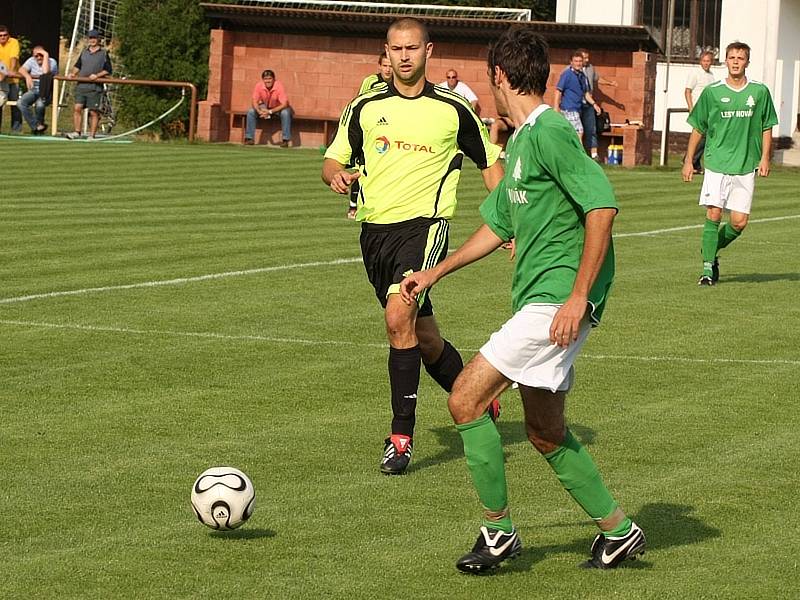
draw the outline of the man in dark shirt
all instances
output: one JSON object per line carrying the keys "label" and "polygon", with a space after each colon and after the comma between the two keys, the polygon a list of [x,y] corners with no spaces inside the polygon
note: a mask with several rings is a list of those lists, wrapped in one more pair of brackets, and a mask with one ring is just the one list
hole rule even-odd
{"label": "man in dark shirt", "polygon": [[[82,115],[84,108],[88,108],[90,116],[89,121],[89,139],[94,139],[99,121],[99,109],[103,91],[103,84],[97,83],[82,83],[77,84],[75,91],[75,100],[73,117],[74,131],[65,136],[70,139],[77,139],[81,137]],[[69,77],[85,77],[94,80],[105,77],[111,74],[112,68],[108,52],[101,47],[99,41],[99,32],[93,29],[87,33],[88,45],[81,53]]]}

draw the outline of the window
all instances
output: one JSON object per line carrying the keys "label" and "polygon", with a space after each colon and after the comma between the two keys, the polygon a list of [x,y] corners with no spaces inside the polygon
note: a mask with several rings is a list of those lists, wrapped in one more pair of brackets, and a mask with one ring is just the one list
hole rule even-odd
{"label": "window", "polygon": [[[711,50],[719,57],[721,0],[674,0],[674,11],[671,60],[695,61],[704,50]],[[669,22],[668,13],[670,0],[639,0],[639,13],[640,23],[648,28],[662,50],[662,56],[665,56],[667,47],[667,30]]]}

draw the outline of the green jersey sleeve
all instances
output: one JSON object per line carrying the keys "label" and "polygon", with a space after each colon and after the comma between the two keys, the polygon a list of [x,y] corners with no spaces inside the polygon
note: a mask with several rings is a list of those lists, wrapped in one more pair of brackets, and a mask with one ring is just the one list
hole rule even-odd
{"label": "green jersey sleeve", "polygon": [[712,95],[708,91],[709,87],[705,87],[701,93],[699,98],[695,103],[687,119],[687,121],[691,126],[705,136],[708,129],[709,105],[709,101]]}
{"label": "green jersey sleeve", "polygon": [[505,241],[508,241],[514,237],[513,226],[508,203],[506,199],[506,187],[504,179],[495,188],[483,202],[480,207],[480,213],[485,222],[496,235]]}
{"label": "green jersey sleeve", "polygon": [[536,129],[534,141],[535,147],[535,155],[542,169],[550,175],[572,202],[578,205],[584,214],[596,208],[617,208],[615,196],[610,183],[599,165],[587,155],[575,133],[566,134],[561,129],[571,126],[565,122],[556,126],[548,125]]}
{"label": "green jersey sleeve", "polygon": [[762,102],[760,103],[762,112],[762,132],[773,127],[779,123],[778,119],[772,98],[768,88],[763,86],[764,93],[763,94],[764,97]]}

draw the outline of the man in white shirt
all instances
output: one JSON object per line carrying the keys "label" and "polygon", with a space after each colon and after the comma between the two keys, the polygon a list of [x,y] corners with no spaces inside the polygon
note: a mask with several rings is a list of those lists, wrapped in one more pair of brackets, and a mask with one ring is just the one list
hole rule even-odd
{"label": "man in white shirt", "polygon": [[446,72],[446,81],[442,82],[438,84],[439,87],[446,88],[466,98],[472,105],[477,115],[480,115],[480,107],[477,95],[473,91],[468,85],[458,79],[458,74],[455,69],[451,69]]}
{"label": "man in white shirt", "polygon": [[[685,90],[685,98],[689,112],[691,112],[696,101],[706,86],[716,81],[716,77],[711,73],[710,68],[714,58],[714,53],[710,51],[704,51],[701,55],[699,61],[699,68],[693,69],[687,78]],[[705,136],[700,141],[694,154],[692,160],[694,173],[699,174],[703,172],[702,166],[700,161],[703,155],[705,144]]]}

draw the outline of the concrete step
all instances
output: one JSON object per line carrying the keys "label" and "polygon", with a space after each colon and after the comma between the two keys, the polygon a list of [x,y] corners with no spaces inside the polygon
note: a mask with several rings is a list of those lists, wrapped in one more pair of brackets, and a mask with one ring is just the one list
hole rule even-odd
{"label": "concrete step", "polygon": [[800,148],[792,148],[794,149],[780,150],[774,153],[773,161],[777,164],[781,164],[787,166],[800,166]]}

